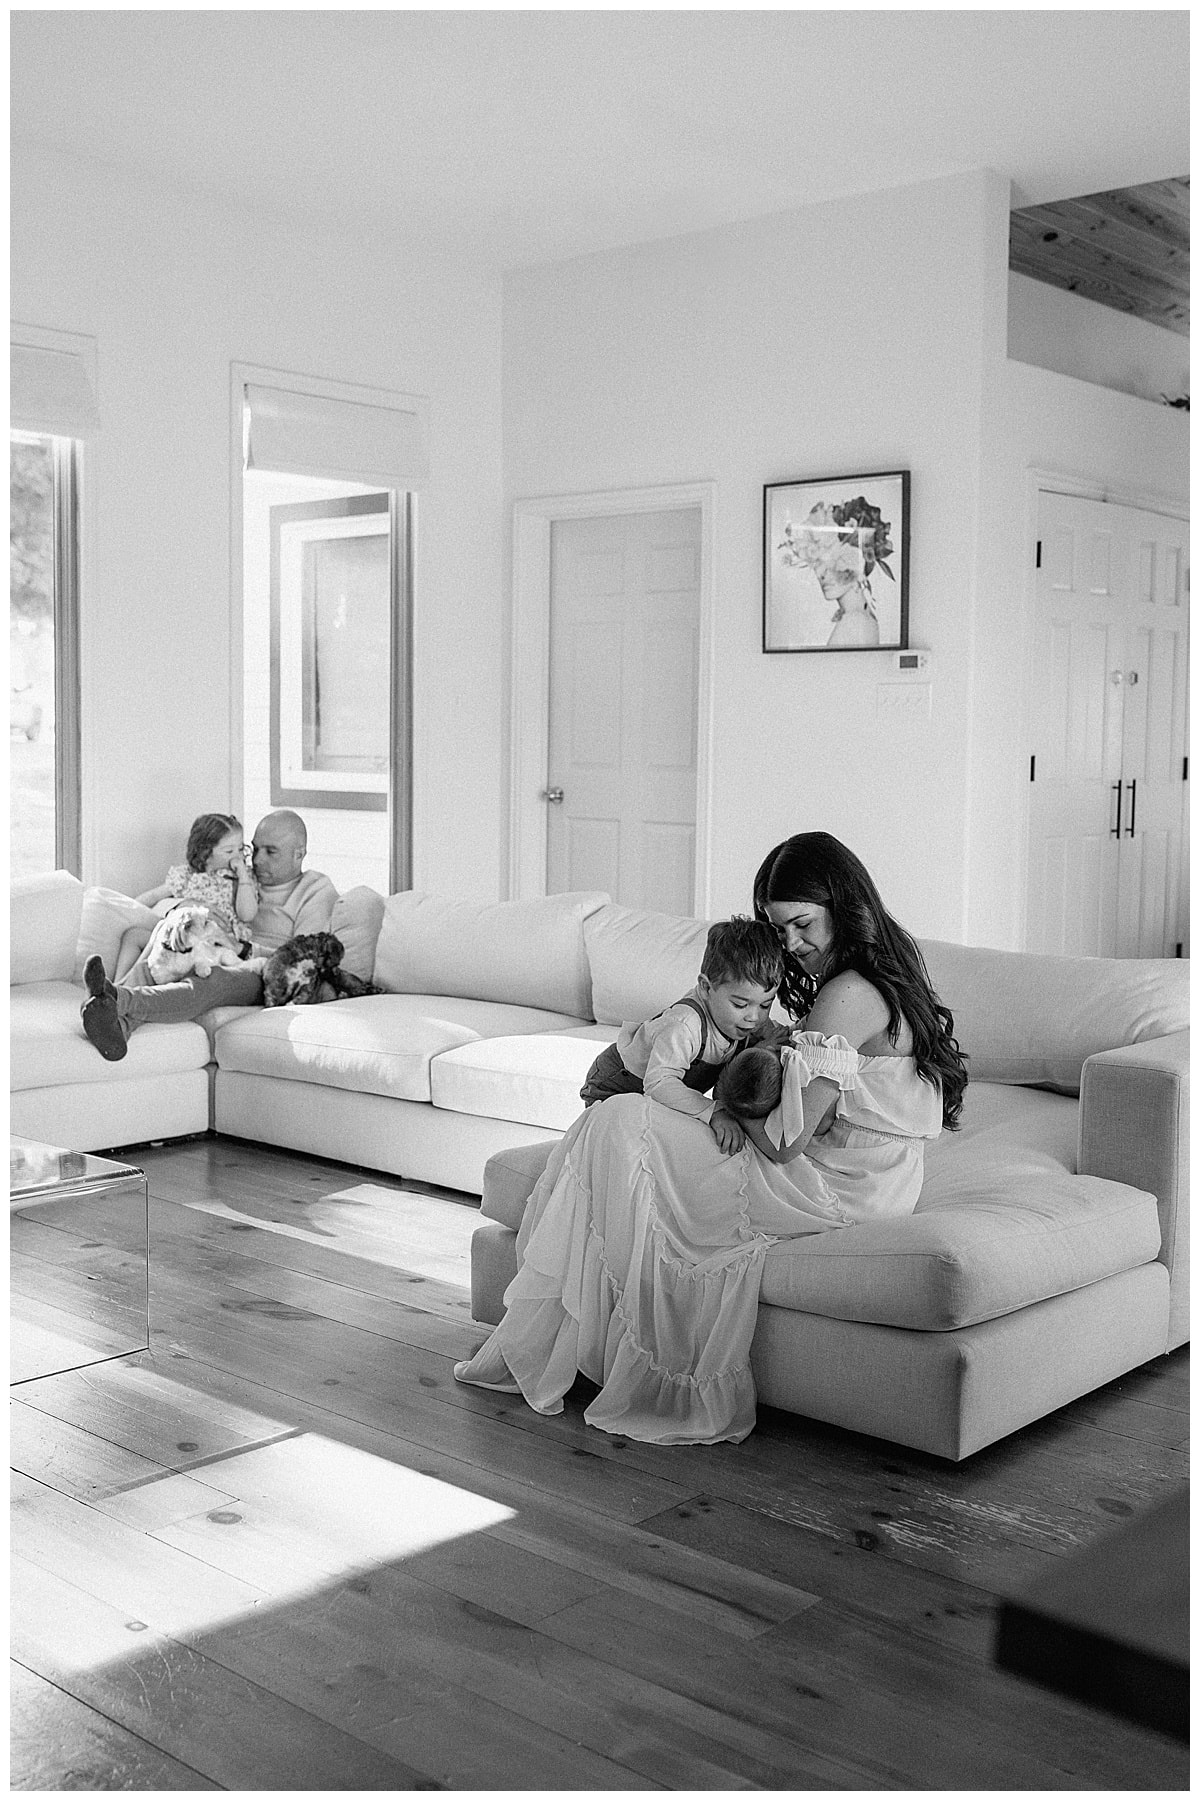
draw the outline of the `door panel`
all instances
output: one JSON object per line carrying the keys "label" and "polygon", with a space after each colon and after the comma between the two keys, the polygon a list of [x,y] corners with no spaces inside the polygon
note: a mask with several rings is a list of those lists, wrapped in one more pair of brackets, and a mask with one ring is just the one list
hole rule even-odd
{"label": "door panel", "polygon": [[692,910],[694,855],[694,832],[691,827],[667,822],[647,821],[643,827],[642,850],[643,891],[656,896],[652,904],[655,910],[688,916]]}
{"label": "door panel", "polygon": [[562,790],[563,800],[547,802],[547,892],[601,887],[622,904],[690,914],[694,891],[699,625],[699,510],[690,508],[554,522],[551,535],[551,594],[549,791]]}
{"label": "door panel", "polygon": [[1031,950],[1085,955],[1170,956],[1183,938],[1187,652],[1186,523],[1145,511],[1043,492],[1038,509],[1042,559],[1038,574],[1031,697],[1032,740],[1026,942]]}
{"label": "door panel", "polygon": [[547,891],[602,890],[611,892],[610,878],[618,862],[620,830],[619,820],[593,817],[571,818],[564,819],[563,852],[565,877],[562,889],[554,888]]}

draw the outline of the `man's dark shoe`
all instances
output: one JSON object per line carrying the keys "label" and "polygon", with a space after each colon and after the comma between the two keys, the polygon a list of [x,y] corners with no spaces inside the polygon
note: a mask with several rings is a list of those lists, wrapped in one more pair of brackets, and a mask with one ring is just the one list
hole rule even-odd
{"label": "man's dark shoe", "polygon": [[84,967],[84,981],[90,997],[81,1007],[81,1020],[85,1034],[102,1056],[111,1061],[121,1060],[127,1053],[127,1039],[118,1013],[116,988],[107,979],[101,956],[94,954],[87,958]]}
{"label": "man's dark shoe", "polygon": [[101,955],[94,953],[87,957],[83,970],[84,984],[90,996],[94,998],[109,997],[115,999],[117,990],[107,978]]}

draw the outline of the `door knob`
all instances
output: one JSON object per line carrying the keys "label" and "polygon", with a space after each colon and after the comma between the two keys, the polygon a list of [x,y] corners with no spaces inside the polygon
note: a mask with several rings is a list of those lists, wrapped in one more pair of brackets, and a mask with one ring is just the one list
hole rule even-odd
{"label": "door knob", "polygon": [[552,787],[541,791],[541,797],[551,804],[561,804],[564,799],[564,790],[560,787]]}

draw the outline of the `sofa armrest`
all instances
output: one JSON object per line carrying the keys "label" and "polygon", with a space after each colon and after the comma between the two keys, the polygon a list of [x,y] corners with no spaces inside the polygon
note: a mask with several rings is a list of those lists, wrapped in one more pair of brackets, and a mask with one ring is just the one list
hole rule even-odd
{"label": "sofa armrest", "polygon": [[1162,1244],[1159,1257],[1172,1273],[1172,1346],[1187,1337],[1187,1294],[1190,1032],[1184,1031],[1093,1055],[1083,1064],[1078,1127],[1078,1171],[1123,1182],[1156,1195]]}

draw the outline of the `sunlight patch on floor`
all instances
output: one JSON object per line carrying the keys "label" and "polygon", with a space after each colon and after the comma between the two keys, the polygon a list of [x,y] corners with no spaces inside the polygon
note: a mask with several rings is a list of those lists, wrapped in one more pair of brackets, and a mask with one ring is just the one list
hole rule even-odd
{"label": "sunlight patch on floor", "polygon": [[[317,1434],[304,1433],[209,1460],[202,1472],[221,1492],[219,1505],[183,1515],[144,1534],[62,1494],[22,1481],[14,1507],[12,1547],[42,1573],[23,1578],[40,1592],[39,1608],[54,1607],[58,1625],[42,1617],[61,1655],[69,1651],[70,1668],[87,1669],[133,1649],[129,1636],[209,1632],[283,1603],[312,1597],[346,1580],[415,1558],[449,1542],[516,1519],[516,1511],[458,1486]],[[119,1630],[109,1611],[115,1610],[126,1624]]]}
{"label": "sunlight patch on floor", "polygon": [[273,1218],[268,1207],[205,1200],[196,1210],[240,1224],[252,1223],[257,1230],[355,1254],[369,1253],[372,1261],[467,1288],[470,1284],[469,1250],[471,1237],[481,1221],[477,1205],[366,1183],[305,1200],[295,1208],[296,1220]]}
{"label": "sunlight patch on floor", "polygon": [[[206,1466],[205,1476],[239,1499],[262,1525],[336,1576],[356,1567],[412,1556],[455,1538],[514,1519],[514,1510],[445,1481],[315,1433],[302,1433],[242,1451]],[[226,1534],[238,1523],[204,1514],[192,1519],[223,1526]]]}

